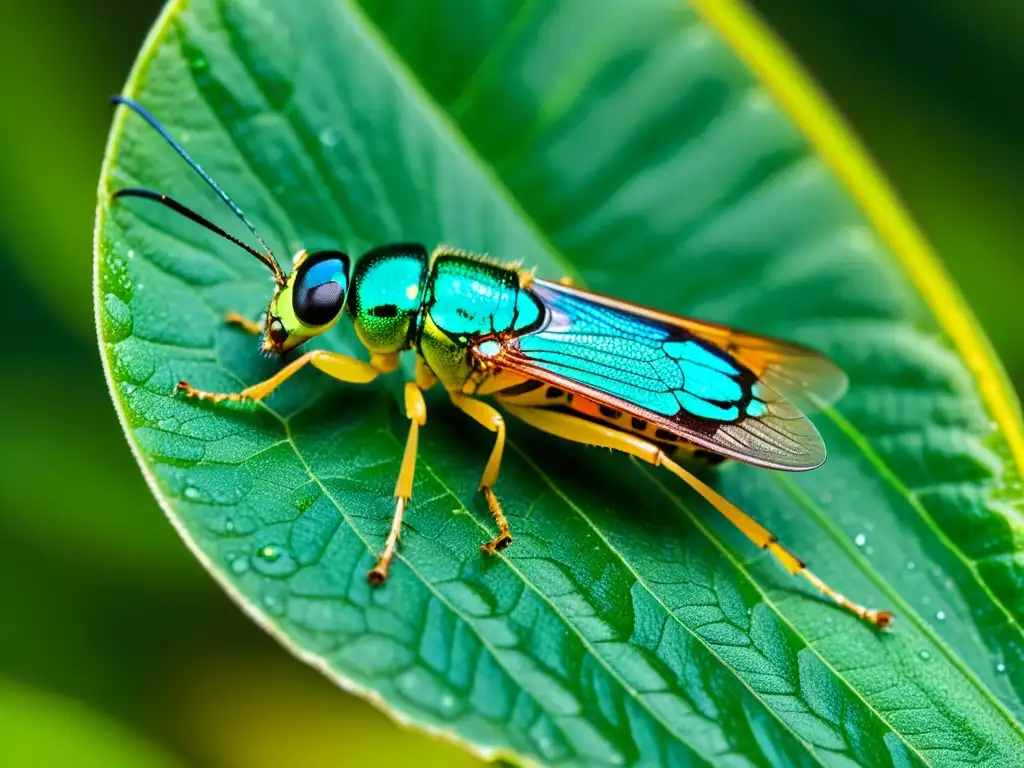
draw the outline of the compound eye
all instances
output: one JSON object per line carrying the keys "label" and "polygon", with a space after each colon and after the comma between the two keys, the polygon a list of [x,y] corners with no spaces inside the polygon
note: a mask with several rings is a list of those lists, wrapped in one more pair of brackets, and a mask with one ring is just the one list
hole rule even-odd
{"label": "compound eye", "polygon": [[271,341],[278,345],[284,344],[287,340],[289,335],[280,319],[275,317],[271,321],[268,327],[268,334]]}
{"label": "compound eye", "polygon": [[308,326],[323,326],[334,320],[343,309],[348,282],[349,257],[340,251],[321,251],[312,254],[302,263],[296,277],[293,292],[293,309],[298,320]]}

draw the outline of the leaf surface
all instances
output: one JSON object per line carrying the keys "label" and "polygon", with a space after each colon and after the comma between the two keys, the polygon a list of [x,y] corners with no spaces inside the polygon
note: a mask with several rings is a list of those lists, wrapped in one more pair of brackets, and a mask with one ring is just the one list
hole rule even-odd
{"label": "leaf surface", "polygon": [[[493,3],[326,0],[286,3],[198,1],[168,6],[125,89],[157,115],[244,209],[281,256],[302,248],[340,247],[354,254],[388,241],[442,242],[524,263],[625,299],[812,344],[834,357],[851,376],[851,391],[836,410],[815,417],[831,453],[825,468],[797,476],[727,465],[714,482],[841,591],[899,616],[896,632],[875,633],[790,579],[679,483],[617,455],[564,445],[513,423],[499,490],[517,540],[500,558],[483,559],[478,546],[494,532],[476,488],[491,439],[433,392],[398,562],[386,587],[373,591],[364,578],[387,534],[406,425],[396,401],[400,380],[357,389],[304,371],[255,411],[219,410],[170,396],[179,378],[213,391],[236,391],[271,374],[279,364],[259,358],[253,339],[221,322],[228,309],[258,316],[272,287],[256,260],[160,209],[140,203],[108,207],[107,192],[136,184],[163,190],[237,231],[222,205],[139,118],[117,115],[103,175],[97,231],[97,315],[109,380],[126,432],[158,499],[195,554],[252,616],[302,658],[403,720],[464,743],[481,755],[564,765],[1009,765],[1022,748],[1020,477],[1012,450],[1020,441],[1019,415],[977,333],[934,264],[911,260],[899,215],[857,186],[856,154],[833,152],[797,90],[786,90],[758,29],[734,3],[633,2]],[[355,352],[354,336],[342,330],[327,346]]]}

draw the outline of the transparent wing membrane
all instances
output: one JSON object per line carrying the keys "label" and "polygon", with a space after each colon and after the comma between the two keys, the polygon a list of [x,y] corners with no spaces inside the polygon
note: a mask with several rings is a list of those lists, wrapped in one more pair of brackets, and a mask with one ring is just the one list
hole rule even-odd
{"label": "transparent wing membrane", "polygon": [[674,318],[678,325],[735,357],[767,384],[775,389],[805,413],[825,409],[841,399],[847,390],[848,382],[846,374],[830,360],[814,350],[804,346],[776,339],[743,332],[723,326],[686,318]]}
{"label": "transparent wing membrane", "polygon": [[803,414],[804,407],[825,407],[843,395],[847,377],[830,361],[805,347],[661,313],[539,279],[529,286],[548,309],[549,321],[538,331],[506,340],[500,352],[490,359],[500,367],[557,386],[656,424],[697,445],[744,462],[775,469],[798,470],[815,468],[825,460],[825,449],[817,430]]}

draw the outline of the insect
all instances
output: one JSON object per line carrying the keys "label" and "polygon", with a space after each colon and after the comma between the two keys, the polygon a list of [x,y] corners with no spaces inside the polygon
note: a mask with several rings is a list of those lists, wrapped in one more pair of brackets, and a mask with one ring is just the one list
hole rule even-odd
{"label": "insect", "polygon": [[485,396],[532,427],[570,441],[613,449],[669,471],[690,485],[756,545],[770,552],[788,572],[802,576],[841,607],[882,628],[890,624],[893,614],[860,606],[824,583],[767,530],[683,466],[691,458],[716,463],[729,458],[767,469],[797,471],[816,468],[825,460],[825,444],[803,411],[830,405],[843,395],[848,381],[840,369],[819,353],[800,345],[653,310],[533,276],[531,272],[443,246],[429,252],[420,244],[402,243],[375,248],[353,262],[341,251],[298,252],[287,275],[245,214],[148,111],[126,97],[113,98],[148,121],[247,227],[261,246],[257,250],[166,195],[142,188],[119,189],[112,198],[144,198],[161,204],[237,245],[265,265],[273,275],[274,290],[262,324],[230,312],[225,319],[260,337],[263,354],[283,355],[328,331],[346,314],[369,353],[369,362],[326,350],[310,350],[286,363],[276,374],[239,392],[212,394],[180,381],[175,393],[213,403],[262,400],[299,370],[309,365],[340,381],[361,385],[396,370],[401,352],[416,353],[415,380],[405,383],[404,402],[409,429],[395,490],[393,524],[369,578],[375,586],[384,582],[398,545],[403,516],[411,496],[419,432],[427,419],[423,390],[440,383],[455,406],[496,436],[479,485],[499,533],[481,548],[491,555],[512,543],[512,533],[495,490],[505,442],[505,420]]}

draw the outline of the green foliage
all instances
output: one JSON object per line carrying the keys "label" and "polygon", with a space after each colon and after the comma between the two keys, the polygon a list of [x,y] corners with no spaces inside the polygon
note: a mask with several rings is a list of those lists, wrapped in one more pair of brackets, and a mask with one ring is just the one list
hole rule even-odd
{"label": "green foliage", "polygon": [[[794,583],[678,483],[620,457],[560,444],[515,425],[499,488],[517,540],[501,558],[484,560],[477,546],[493,533],[475,486],[491,439],[433,395],[399,559],[385,588],[372,591],[364,577],[386,535],[405,425],[394,398],[397,383],[354,389],[306,371],[254,411],[216,409],[170,396],[178,378],[211,390],[235,390],[268,376],[278,364],[258,358],[253,339],[220,321],[229,308],[257,316],[271,293],[265,270],[240,251],[141,201],[99,209],[97,302],[102,346],[116,403],[141,463],[165,508],[205,564],[258,621],[302,658],[406,720],[493,753],[550,763],[959,765],[980,760],[1005,763],[1022,748],[1021,584],[1012,520],[1020,483],[1004,437],[995,431],[975,381],[901,267],[803,137],[710,26],[679,0],[532,5],[311,0],[287,5],[196,3],[166,14],[127,90],[160,117],[246,210],[279,251],[339,246],[353,253],[392,240],[442,241],[537,266],[547,277],[568,273],[600,292],[813,344],[832,355],[851,375],[853,390],[837,411],[817,418],[831,453],[825,468],[799,477],[730,465],[714,481],[724,494],[767,524],[826,580],[862,601],[897,612],[896,632],[876,633]],[[102,189],[149,184],[226,222],[230,215],[141,120],[118,116]],[[353,351],[351,333],[328,343]]]}
{"label": "green foliage", "polygon": [[110,719],[76,702],[64,699],[0,678],[0,743],[4,746],[4,764],[25,766],[60,765],[73,764],[82,768],[169,768],[178,762]]}

